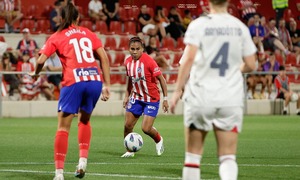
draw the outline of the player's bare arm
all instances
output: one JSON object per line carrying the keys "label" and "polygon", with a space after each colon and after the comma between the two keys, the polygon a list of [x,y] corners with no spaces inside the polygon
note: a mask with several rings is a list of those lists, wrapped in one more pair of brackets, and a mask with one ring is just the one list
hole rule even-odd
{"label": "player's bare arm", "polygon": [[179,99],[181,98],[183,91],[185,85],[189,76],[190,71],[197,51],[198,47],[194,45],[188,44],[185,49],[182,58],[182,63],[180,66],[178,73],[178,77],[175,90],[172,97],[171,102],[171,108],[170,106],[171,113],[173,113],[175,112],[175,108],[177,104]]}
{"label": "player's bare arm", "polygon": [[104,85],[102,89],[101,100],[106,101],[109,99],[110,95],[110,70],[108,57],[103,47],[99,48],[96,51],[100,58],[101,66],[103,74],[104,80]]}
{"label": "player's bare arm", "polygon": [[254,71],[256,68],[255,59],[255,55],[253,54],[254,55],[247,56],[243,58],[244,62],[241,67],[241,72],[245,73]]}
{"label": "player's bare arm", "polygon": [[159,80],[163,93],[163,98],[164,96],[163,101],[163,110],[164,112],[168,112],[169,107],[167,97],[168,96],[167,92],[167,88],[166,81],[162,74],[158,76],[157,77],[158,81]]}

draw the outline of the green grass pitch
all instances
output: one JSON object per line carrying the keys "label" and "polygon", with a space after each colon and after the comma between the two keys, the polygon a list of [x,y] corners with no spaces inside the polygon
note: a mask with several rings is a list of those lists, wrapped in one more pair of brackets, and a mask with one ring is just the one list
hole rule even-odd
{"label": "green grass pitch", "polygon": [[[125,151],[123,144],[123,129],[124,117],[120,116],[114,116],[110,117],[93,117],[91,122],[93,130],[92,135],[92,139],[87,171],[85,179],[90,180],[95,179],[110,180],[145,179],[149,180],[162,179],[180,179],[184,157],[184,144],[182,116],[160,116],[156,119],[155,126],[164,138],[165,146],[165,153],[160,157],[156,157],[155,144],[151,139],[142,133],[141,128],[141,118],[136,126],[135,131],[141,134],[144,140],[144,145],[140,152],[138,152],[134,158],[126,159],[120,157]],[[294,116],[245,116],[243,130],[239,137],[239,142],[237,160],[239,167],[239,179],[246,180],[271,180],[284,179],[289,180],[300,179],[300,117]],[[4,118],[0,120],[0,179],[17,180],[41,180],[52,179],[54,174],[53,153],[53,145],[57,122],[56,118]],[[202,179],[219,179],[218,172],[218,161],[216,155],[216,145],[213,133],[209,133],[205,145],[205,150],[201,165]],[[76,179],[73,175],[78,159],[77,136],[77,119],[75,118],[73,122],[69,138],[69,146],[65,169],[65,179]]]}

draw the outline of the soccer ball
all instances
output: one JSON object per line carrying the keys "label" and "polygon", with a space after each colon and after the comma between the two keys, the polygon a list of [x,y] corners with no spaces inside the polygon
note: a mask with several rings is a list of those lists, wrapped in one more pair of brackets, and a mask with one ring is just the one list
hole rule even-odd
{"label": "soccer ball", "polygon": [[293,93],[291,96],[291,101],[295,102],[295,101],[299,100],[297,99],[299,98],[297,93]]}
{"label": "soccer ball", "polygon": [[124,145],[126,149],[130,152],[136,152],[140,150],[142,148],[143,144],[143,140],[141,135],[137,133],[133,132],[131,133],[129,133],[124,139]]}

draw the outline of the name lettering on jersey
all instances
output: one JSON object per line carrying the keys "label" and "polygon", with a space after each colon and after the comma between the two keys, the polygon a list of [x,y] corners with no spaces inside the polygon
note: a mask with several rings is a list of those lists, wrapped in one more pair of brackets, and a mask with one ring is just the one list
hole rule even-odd
{"label": "name lettering on jersey", "polygon": [[227,27],[223,27],[219,28],[221,27],[215,28],[211,27],[207,27],[206,29],[205,27],[205,36],[241,36],[242,34],[242,30],[239,28]]}
{"label": "name lettering on jersey", "polygon": [[99,73],[97,68],[79,68],[81,69],[76,69],[76,72],[77,76],[86,76],[95,75],[99,75]]}
{"label": "name lettering on jersey", "polygon": [[70,36],[73,34],[79,33],[82,34],[86,35],[86,32],[84,31],[79,30],[81,29],[73,29],[69,30],[64,34],[69,37]]}

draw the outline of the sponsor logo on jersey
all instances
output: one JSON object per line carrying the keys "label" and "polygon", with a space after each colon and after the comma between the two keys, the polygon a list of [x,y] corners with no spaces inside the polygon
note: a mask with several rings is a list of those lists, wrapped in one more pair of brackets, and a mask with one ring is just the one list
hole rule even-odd
{"label": "sponsor logo on jersey", "polygon": [[99,75],[98,69],[93,67],[94,68],[82,68],[76,69],[76,75],[79,76],[88,76],[95,75]]}
{"label": "sponsor logo on jersey", "polygon": [[149,109],[156,110],[156,107],[155,106],[151,106],[149,104],[147,108]]}
{"label": "sponsor logo on jersey", "polygon": [[140,81],[141,80],[147,81],[146,80],[145,76],[138,77],[136,78],[132,76],[131,77],[132,83],[136,83]]}

